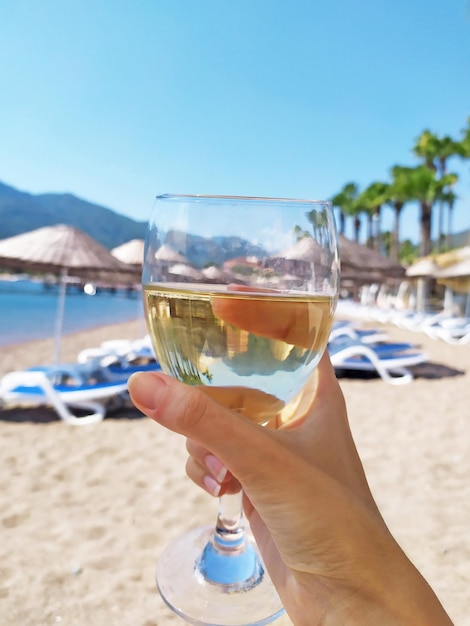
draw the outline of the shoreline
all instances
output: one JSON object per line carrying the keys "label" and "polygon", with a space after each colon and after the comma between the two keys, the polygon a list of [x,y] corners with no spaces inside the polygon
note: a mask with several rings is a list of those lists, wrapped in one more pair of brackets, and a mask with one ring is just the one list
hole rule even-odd
{"label": "shoreline", "polygon": [[[115,326],[131,324],[142,320],[136,318],[113,323],[108,323],[104,322],[101,324],[96,325],[63,333],[61,337],[62,342],[66,337],[77,336],[83,333],[93,333],[100,330],[106,332],[106,329]],[[16,340],[9,343],[3,343],[2,337],[0,335],[0,350],[3,349],[13,348],[32,343],[51,341],[51,336],[44,337],[27,338]]]}
{"label": "shoreline", "polygon": [[[61,337],[61,362],[75,362],[80,351],[84,349],[98,347],[104,340],[125,339],[133,340],[142,338],[147,332],[143,318],[130,321],[107,325],[94,326],[89,329],[65,334]],[[54,347],[54,339],[50,337],[46,339],[37,339],[0,346],[2,357],[0,361],[0,377],[9,371],[31,367],[38,365],[45,365],[53,363]]]}
{"label": "shoreline", "polygon": [[[154,581],[155,560],[170,540],[190,528],[214,522],[218,503],[193,485],[185,476],[186,449],[184,439],[163,429],[131,407],[124,407],[96,425],[77,427],[65,425],[49,408],[39,411],[21,409],[0,411],[0,521],[2,525],[0,593],[3,626],[31,623],[42,626],[61,621],[71,626],[90,624],[117,626],[175,626],[181,623],[159,598]],[[351,428],[373,494],[391,532],[439,597],[456,626],[469,626],[468,593],[470,586],[470,456],[469,451],[470,431],[470,346],[452,346],[420,334],[384,325],[363,323],[363,327],[377,327],[386,332],[390,340],[411,341],[429,354],[429,362],[415,368],[416,378],[409,385],[392,386],[379,379],[341,378],[340,383],[347,403]],[[66,335],[62,339],[62,360],[75,361],[79,350],[98,346],[106,339],[140,339],[146,332],[144,319]],[[16,344],[1,351],[0,376],[7,371],[52,362],[53,339]],[[289,626],[291,622],[284,616],[275,625]]]}

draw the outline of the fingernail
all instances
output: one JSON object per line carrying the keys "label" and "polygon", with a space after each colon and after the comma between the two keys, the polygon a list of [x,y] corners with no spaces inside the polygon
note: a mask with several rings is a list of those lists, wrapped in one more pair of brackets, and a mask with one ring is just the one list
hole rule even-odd
{"label": "fingernail", "polygon": [[215,479],[210,476],[206,475],[203,480],[204,485],[207,491],[212,495],[216,497],[219,496],[220,490],[221,490],[221,486],[219,485]]}
{"label": "fingernail", "polygon": [[160,390],[168,385],[164,378],[156,374],[139,372],[132,375],[128,381],[128,389],[132,397],[144,410],[153,411],[158,407],[158,395]]}
{"label": "fingernail", "polygon": [[227,474],[228,470],[221,462],[218,458],[213,455],[207,455],[204,460],[206,466],[209,470],[218,483],[221,483],[225,478]]}

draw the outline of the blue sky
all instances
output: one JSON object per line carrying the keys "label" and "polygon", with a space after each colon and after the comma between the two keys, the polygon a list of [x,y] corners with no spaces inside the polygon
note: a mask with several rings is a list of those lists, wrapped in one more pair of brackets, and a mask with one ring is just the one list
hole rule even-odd
{"label": "blue sky", "polygon": [[[0,181],[30,192],[69,192],[140,220],[148,219],[155,194],[167,192],[254,195],[326,199],[337,193],[346,182],[355,181],[361,189],[376,180],[387,180],[390,166],[417,164],[410,148],[423,129],[459,138],[470,112],[470,4],[468,0],[398,0],[374,3],[369,0],[119,0],[3,0],[0,9]],[[470,228],[470,167],[454,160],[449,167],[460,174],[453,231]],[[418,239],[418,209],[409,205],[402,217],[402,236]],[[391,224],[392,211],[384,209],[384,226]]]}

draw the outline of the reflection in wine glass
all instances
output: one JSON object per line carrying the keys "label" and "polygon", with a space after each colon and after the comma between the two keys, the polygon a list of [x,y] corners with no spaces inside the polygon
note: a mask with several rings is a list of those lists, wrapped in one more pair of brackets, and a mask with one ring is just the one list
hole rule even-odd
{"label": "reflection in wine glass", "polygon": [[[226,407],[263,426],[279,428],[296,416],[299,399],[327,344],[338,293],[339,267],[336,232],[329,202],[257,198],[164,195],[157,198],[146,238],[143,284],[147,324],[158,359],[164,371],[189,384],[196,385]],[[227,626],[270,623],[284,611],[250,533],[244,529],[240,494],[222,496],[215,527],[194,530],[174,540],[163,553],[157,568],[157,582],[162,597],[175,612],[194,624]]]}

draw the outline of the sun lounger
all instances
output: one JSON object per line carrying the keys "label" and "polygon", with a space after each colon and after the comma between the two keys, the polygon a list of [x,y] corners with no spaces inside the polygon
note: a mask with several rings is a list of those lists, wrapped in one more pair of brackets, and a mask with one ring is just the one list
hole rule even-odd
{"label": "sun lounger", "polygon": [[388,343],[377,345],[369,345],[345,338],[329,342],[328,348],[332,363],[337,373],[344,371],[374,372],[388,383],[398,385],[410,383],[413,379],[413,375],[409,368],[427,361],[429,357],[422,351],[412,351],[412,344]]}
{"label": "sun lounger", "polygon": [[387,334],[376,329],[365,329],[359,328],[355,325],[349,322],[335,323],[330,334],[330,341],[343,337],[348,337],[353,340],[369,344],[373,344],[386,341],[389,339]]}
{"label": "sun lounger", "polygon": [[451,345],[465,345],[470,344],[470,320],[467,318],[452,318],[454,319],[445,320],[427,330],[427,334],[431,337],[436,339],[440,339]]}
{"label": "sun lounger", "polygon": [[127,380],[134,372],[149,371],[161,371],[161,367],[155,357],[149,338],[136,341],[119,340],[103,342],[98,348],[89,348],[84,350],[79,353],[77,360],[81,367],[87,367],[91,369],[101,369],[108,380]]}
{"label": "sun lounger", "polygon": [[146,363],[129,363],[121,360],[109,362],[110,363],[104,367],[110,380],[127,380],[133,373],[145,371],[145,372],[154,371],[161,371],[161,368],[158,362],[154,361],[150,361]]}
{"label": "sun lounger", "polygon": [[[99,422],[105,417],[107,403],[114,399],[123,398],[127,392],[127,376],[120,379],[113,379],[106,376],[106,372],[98,370],[92,373],[90,369],[71,365],[61,365],[48,368],[36,368],[8,373],[0,380],[0,401],[4,404],[40,406],[45,405],[53,407],[61,419],[67,423],[75,425],[81,425]],[[79,416],[71,411],[72,406],[80,412],[85,412],[85,416]]]}
{"label": "sun lounger", "polygon": [[147,362],[150,363],[155,361],[155,355],[148,335],[140,340],[129,341],[131,340],[112,340],[103,342],[99,347],[83,349],[78,355],[77,362],[82,363],[99,360],[106,365],[118,361],[130,364],[138,362],[143,363]]}

